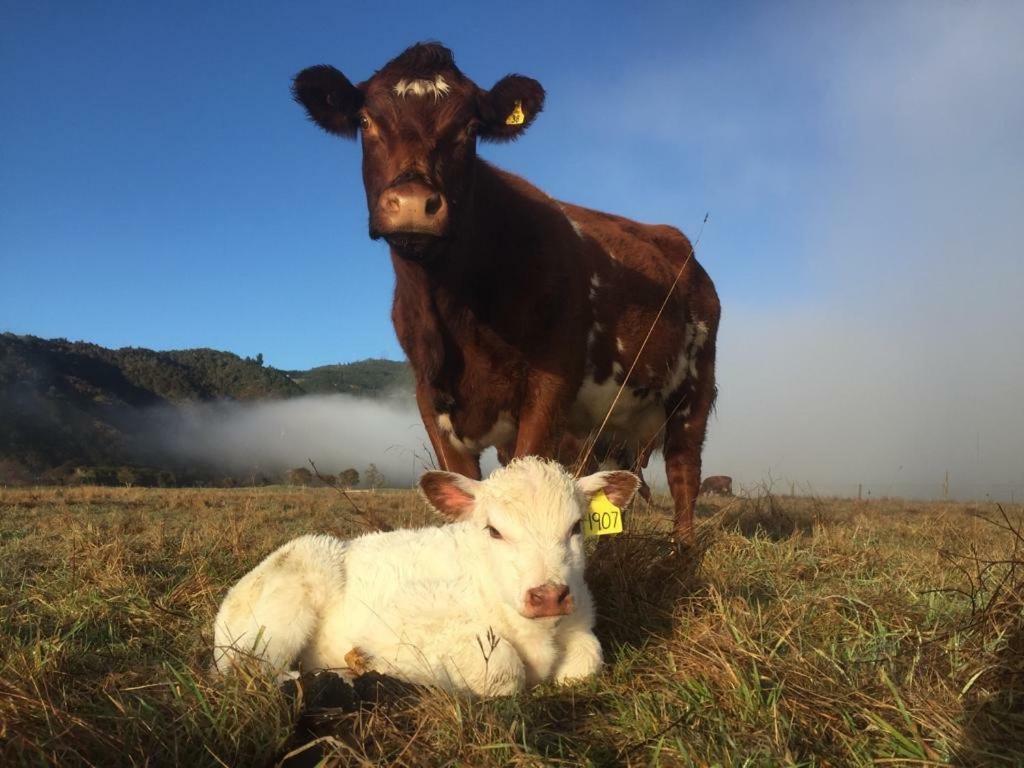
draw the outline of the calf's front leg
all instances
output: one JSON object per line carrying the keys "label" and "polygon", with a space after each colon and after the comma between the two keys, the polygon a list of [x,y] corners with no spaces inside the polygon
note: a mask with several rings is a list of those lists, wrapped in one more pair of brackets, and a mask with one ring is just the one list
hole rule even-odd
{"label": "calf's front leg", "polygon": [[554,681],[559,684],[566,684],[592,677],[599,672],[603,664],[603,656],[600,643],[592,631],[584,628],[572,628],[560,639],[563,652],[554,672]]}

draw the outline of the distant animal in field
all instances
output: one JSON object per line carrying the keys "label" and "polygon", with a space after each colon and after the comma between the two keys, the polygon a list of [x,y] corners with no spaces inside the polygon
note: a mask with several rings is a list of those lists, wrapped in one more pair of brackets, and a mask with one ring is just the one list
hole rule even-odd
{"label": "distant animal in field", "polygon": [[732,482],[732,477],[720,475],[705,477],[700,487],[700,494],[729,496],[733,495]]}
{"label": "distant animal in field", "polygon": [[[694,257],[690,240],[675,227],[641,223],[553,199],[530,183],[477,157],[477,141],[508,142],[521,137],[544,107],[545,91],[538,81],[519,75],[508,75],[485,91],[460,72],[449,49],[434,43],[414,45],[357,86],[332,66],[321,65],[302,70],[294,80],[293,92],[312,120],[329,133],[361,140],[370,237],[388,242],[396,278],[392,317],[397,336],[415,372],[418,408],[440,467],[479,479],[479,456],[493,445],[503,463],[526,454],[558,458],[568,465],[588,457],[586,470],[615,467],[642,470],[654,450],[663,449],[678,535],[690,538],[708,416],[715,399],[715,350],[721,308],[713,283]],[[621,387],[621,395],[599,431]],[[598,87],[591,98],[603,99]]]}
{"label": "distant animal in field", "polygon": [[618,507],[630,503],[640,479],[626,471],[601,472],[575,480],[556,462],[529,457],[515,460],[482,482],[445,471],[426,472],[419,482],[424,497],[450,525],[370,534],[347,541],[324,535],[299,537],[278,549],[245,576],[228,593],[215,619],[215,664],[224,673],[242,657],[255,657],[274,671],[348,668],[389,674],[407,681],[475,695],[506,695],[542,681],[568,682],[594,675],[602,665],[601,645],[593,633],[594,615],[591,595],[584,581],[584,551],[580,517],[600,490]]}

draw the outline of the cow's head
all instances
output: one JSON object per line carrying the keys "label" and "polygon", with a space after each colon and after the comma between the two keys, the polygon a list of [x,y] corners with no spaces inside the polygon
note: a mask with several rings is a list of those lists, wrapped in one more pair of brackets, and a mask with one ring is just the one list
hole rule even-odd
{"label": "cow's head", "polygon": [[454,473],[437,471],[425,472],[419,484],[430,504],[447,520],[465,522],[478,550],[484,553],[477,566],[488,569],[484,575],[498,599],[526,618],[539,619],[567,615],[575,609],[573,595],[583,592],[584,558],[582,520],[592,496],[601,490],[620,508],[629,503],[639,486],[639,478],[626,471],[601,472],[576,480],[557,463],[528,456],[494,472],[486,481],[475,481]]}
{"label": "cow's head", "polygon": [[354,86],[340,71],[324,64],[308,68],[297,74],[292,88],[295,99],[305,107],[311,119],[328,132],[351,139],[360,134],[363,148],[363,175],[369,213],[370,236],[375,239],[382,237],[402,256],[421,259],[454,234],[471,196],[474,177],[477,139],[492,141],[512,141],[524,132],[543,107],[544,90],[536,80],[512,74],[502,79],[487,92],[460,73],[449,50],[437,43],[415,44],[362,83]]}

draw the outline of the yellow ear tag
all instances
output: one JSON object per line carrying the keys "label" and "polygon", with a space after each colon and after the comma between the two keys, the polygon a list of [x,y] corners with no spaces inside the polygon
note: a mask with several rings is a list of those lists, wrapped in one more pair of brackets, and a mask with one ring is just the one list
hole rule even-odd
{"label": "yellow ear tag", "polygon": [[589,536],[596,536],[619,533],[623,531],[621,510],[607,496],[603,491],[599,491],[591,500],[589,511],[583,517],[584,535]]}
{"label": "yellow ear tag", "polygon": [[522,125],[525,121],[525,114],[522,108],[521,100],[516,100],[514,103],[514,109],[507,117],[505,121],[505,125]]}

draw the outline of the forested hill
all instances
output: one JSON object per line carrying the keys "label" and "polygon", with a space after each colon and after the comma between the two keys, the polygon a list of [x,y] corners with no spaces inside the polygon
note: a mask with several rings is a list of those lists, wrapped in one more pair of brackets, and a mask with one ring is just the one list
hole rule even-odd
{"label": "forested hill", "polygon": [[307,393],[338,393],[372,397],[403,395],[412,393],[414,385],[412,370],[407,364],[385,359],[367,359],[358,362],[317,367],[307,371],[288,371],[289,377]]}
{"label": "forested hill", "polygon": [[231,353],[209,349],[158,351],[140,348],[108,349],[94,344],[1,333],[0,338],[0,483],[10,481],[12,475],[40,477],[60,466],[64,475],[72,465],[140,464],[151,458],[140,456],[134,436],[139,414],[154,406],[172,407],[187,402],[221,400],[245,401],[287,398],[310,394],[343,393],[374,397],[411,391],[411,375],[405,362],[373,360],[287,372],[263,365],[262,356],[243,358]]}

